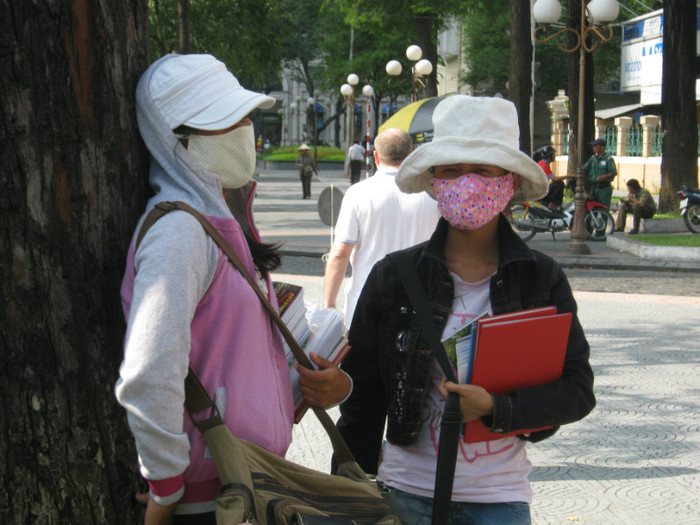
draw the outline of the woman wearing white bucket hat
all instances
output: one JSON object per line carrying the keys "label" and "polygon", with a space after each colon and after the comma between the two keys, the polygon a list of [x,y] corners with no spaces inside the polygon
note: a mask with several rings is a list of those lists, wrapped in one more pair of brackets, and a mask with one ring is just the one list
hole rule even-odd
{"label": "woman wearing white bucket hat", "polygon": [[[480,419],[491,433],[508,433],[523,429],[553,427],[522,436],[468,444],[460,441],[453,486],[450,524],[529,524],[532,492],[527,479],[531,469],[525,450],[526,441],[539,441],[554,434],[559,425],[579,420],[594,408],[593,376],[589,363],[589,346],[576,315],[577,307],[563,271],[550,257],[529,249],[501,214],[511,200],[533,200],[547,193],[548,182],[540,167],[519,149],[517,113],[513,104],[503,99],[458,95],[442,100],[433,113],[435,140],[419,147],[403,161],[395,182],[404,193],[427,192],[437,200],[442,217],[430,241],[405,250],[427,294],[433,315],[444,338],[486,311],[490,315],[549,305],[556,305],[558,313],[572,312],[572,322],[562,378],[554,383],[495,395],[476,385],[444,383],[442,370],[433,358],[418,319],[390,257],[377,263],[365,283],[349,333],[351,349],[342,366],[355,382],[351,396],[341,405],[338,426],[365,472],[374,472],[386,488],[386,499],[404,524],[430,524],[440,426],[446,392],[458,392],[463,422]],[[382,447],[382,432],[386,420],[386,444]]]}
{"label": "woman wearing white bucket hat", "polygon": [[[123,360],[116,388],[117,399],[125,408],[137,448],[140,470],[149,485],[149,494],[139,494],[136,499],[147,504],[145,523],[215,524],[214,499],[222,487],[201,435],[183,409],[185,376],[191,366],[216,404],[224,421],[236,436],[253,442],[283,457],[292,439],[293,407],[290,379],[281,337],[253,289],[191,214],[173,210],[152,225],[137,247],[132,240],[121,290],[122,301],[127,321]],[[183,201],[203,214],[227,240],[249,272],[257,276],[261,288],[271,297],[275,297],[269,274],[281,262],[274,247],[262,243],[250,214],[256,183],[249,184],[255,169],[255,142],[249,112],[274,105],[274,98],[244,89],[223,63],[208,55],[168,55],[154,62],[139,79],[136,96],[139,129],[151,156],[149,179],[154,192],[136,229],[134,240],[148,212],[162,201]],[[245,225],[234,219],[224,197],[228,191],[238,191],[251,186]],[[338,369],[316,371],[347,392],[349,382]]]}

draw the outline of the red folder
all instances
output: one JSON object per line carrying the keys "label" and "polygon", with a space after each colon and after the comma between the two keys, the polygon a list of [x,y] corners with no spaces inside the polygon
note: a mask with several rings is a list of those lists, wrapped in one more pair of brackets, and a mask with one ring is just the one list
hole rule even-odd
{"label": "red folder", "polygon": [[534,308],[487,317],[482,318],[479,322],[480,327],[481,326],[488,324],[514,320],[530,318],[553,315],[557,313],[557,306],[547,306],[542,307]]}
{"label": "red folder", "polygon": [[[507,314],[503,317],[495,316],[478,321],[476,331],[474,359],[470,383],[481,386],[493,394],[504,394],[517,389],[546,384],[556,381],[561,378],[572,318],[572,313],[555,314],[556,309],[552,307],[545,311],[535,312],[536,317],[531,317],[532,311],[517,312],[520,316]],[[490,433],[479,419],[465,424],[464,442],[472,443],[502,438],[544,429],[523,429],[508,433]]]}

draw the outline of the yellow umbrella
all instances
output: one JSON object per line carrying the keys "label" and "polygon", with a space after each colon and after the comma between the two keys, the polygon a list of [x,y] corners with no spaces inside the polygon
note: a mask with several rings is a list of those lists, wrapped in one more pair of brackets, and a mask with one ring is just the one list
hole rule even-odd
{"label": "yellow umbrella", "polygon": [[426,98],[410,104],[397,112],[379,127],[379,132],[391,128],[398,128],[407,131],[416,145],[429,142],[433,139],[433,130],[432,117],[433,111],[436,105],[446,97],[444,96]]}

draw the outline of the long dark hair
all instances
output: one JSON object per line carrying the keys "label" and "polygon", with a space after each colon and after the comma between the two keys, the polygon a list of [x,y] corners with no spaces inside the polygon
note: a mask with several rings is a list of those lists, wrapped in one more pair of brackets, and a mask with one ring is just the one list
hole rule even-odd
{"label": "long dark hair", "polygon": [[250,212],[249,207],[249,198],[253,190],[255,183],[252,179],[245,186],[235,189],[229,189],[226,193],[225,199],[227,206],[236,220],[240,225],[248,244],[255,265],[258,270],[263,276],[267,276],[268,273],[277,269],[281,266],[281,257],[279,253],[280,243],[265,243],[258,241],[251,230],[251,220],[248,216]]}
{"label": "long dark hair", "polygon": [[255,240],[249,232],[244,231],[245,236],[255,265],[259,272],[266,277],[268,273],[277,269],[281,266],[282,260],[279,251],[282,243],[265,243]]}

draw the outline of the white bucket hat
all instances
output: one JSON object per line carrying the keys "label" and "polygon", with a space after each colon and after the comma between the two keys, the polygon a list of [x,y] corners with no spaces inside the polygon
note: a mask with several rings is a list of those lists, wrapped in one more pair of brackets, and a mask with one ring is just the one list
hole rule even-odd
{"label": "white bucket hat", "polygon": [[272,107],[275,103],[275,99],[266,95],[244,89],[223,63],[210,55],[202,54],[181,55],[171,54],[164,57],[155,63],[148,87],[152,100],[172,130],[183,124],[196,129],[205,130],[220,130],[229,128],[238,122],[254,109],[259,107],[265,109]]}
{"label": "white bucket hat", "polygon": [[519,150],[519,132],[517,112],[513,103],[504,99],[456,95],[446,98],[437,105],[433,114],[434,137],[432,141],[416,148],[401,164],[396,179],[397,186],[405,193],[418,193],[424,191],[434,197],[431,185],[432,174],[431,168],[435,166],[462,163],[495,165],[521,176],[519,188],[512,199],[516,201],[536,200],[547,194],[548,181],[542,169],[527,155]]}

